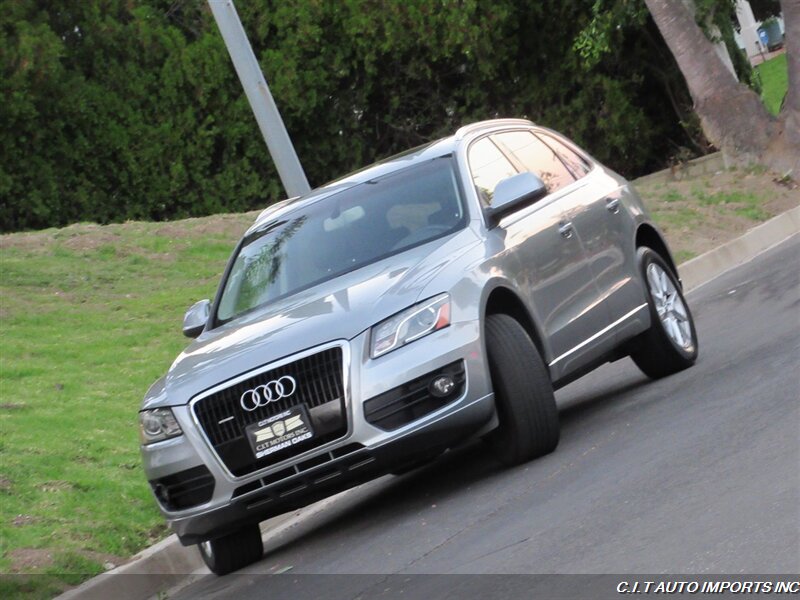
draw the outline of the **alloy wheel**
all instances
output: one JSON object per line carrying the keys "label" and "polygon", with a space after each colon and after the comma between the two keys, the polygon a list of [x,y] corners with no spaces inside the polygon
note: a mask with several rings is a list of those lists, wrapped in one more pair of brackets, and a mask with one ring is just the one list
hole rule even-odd
{"label": "alloy wheel", "polygon": [[647,266],[647,277],[649,289],[664,330],[675,345],[686,350],[690,349],[694,343],[687,309],[679,292],[672,280],[663,268],[654,262]]}

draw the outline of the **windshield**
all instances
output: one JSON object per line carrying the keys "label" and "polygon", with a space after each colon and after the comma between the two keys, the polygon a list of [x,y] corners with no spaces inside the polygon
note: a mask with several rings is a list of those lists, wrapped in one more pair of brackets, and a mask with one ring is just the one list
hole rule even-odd
{"label": "windshield", "polygon": [[450,157],[441,157],[352,187],[265,224],[244,239],[223,286],[217,309],[217,322],[226,322],[248,311],[321,282],[453,232],[464,225],[466,219]]}

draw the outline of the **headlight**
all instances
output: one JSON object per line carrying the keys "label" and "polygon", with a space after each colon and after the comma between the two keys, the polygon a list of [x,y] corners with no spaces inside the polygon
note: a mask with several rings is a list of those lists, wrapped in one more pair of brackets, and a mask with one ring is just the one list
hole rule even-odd
{"label": "headlight", "polygon": [[139,412],[140,437],[141,443],[145,445],[181,435],[182,431],[173,414],[171,409],[167,408],[157,408],[159,409],[146,410]]}
{"label": "headlight", "polygon": [[403,346],[432,332],[447,327],[450,323],[450,299],[448,294],[442,294],[415,305],[393,316],[374,326],[371,331],[371,357],[376,358],[395,349]]}

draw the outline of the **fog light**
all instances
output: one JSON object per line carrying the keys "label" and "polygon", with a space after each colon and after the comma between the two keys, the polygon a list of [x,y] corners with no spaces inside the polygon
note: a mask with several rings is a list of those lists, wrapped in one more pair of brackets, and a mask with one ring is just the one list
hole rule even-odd
{"label": "fog light", "polygon": [[449,375],[442,375],[435,378],[431,383],[429,387],[429,390],[432,395],[436,397],[444,397],[450,395],[456,387],[455,381]]}

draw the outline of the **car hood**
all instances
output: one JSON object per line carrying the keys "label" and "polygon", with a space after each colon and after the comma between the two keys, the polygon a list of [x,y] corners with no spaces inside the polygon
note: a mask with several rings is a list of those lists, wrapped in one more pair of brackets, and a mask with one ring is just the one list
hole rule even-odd
{"label": "car hood", "polygon": [[467,228],[448,237],[430,242],[335,278],[254,311],[213,330],[205,332],[188,346],[176,359],[165,376],[153,385],[146,396],[143,408],[184,404],[197,394],[224,381],[278,359],[333,340],[351,339],[378,322],[415,303],[423,290],[442,269],[478,242],[474,232]]}

